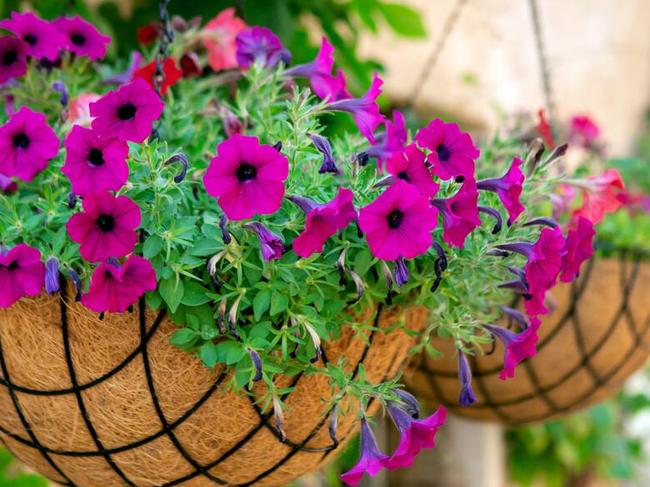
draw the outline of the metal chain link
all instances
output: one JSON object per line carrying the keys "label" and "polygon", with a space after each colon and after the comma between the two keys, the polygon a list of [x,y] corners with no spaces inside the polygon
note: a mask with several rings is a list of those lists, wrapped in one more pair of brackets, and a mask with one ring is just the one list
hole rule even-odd
{"label": "metal chain link", "polygon": [[[152,80],[154,89],[159,96],[162,96],[161,92],[165,77],[163,66],[168,55],[169,47],[174,39],[174,33],[171,25],[171,21],[168,9],[171,0],[160,0],[159,5],[160,35],[157,54],[155,60],[155,69]],[[162,124],[162,114],[153,127],[150,140],[158,139],[160,128]]]}

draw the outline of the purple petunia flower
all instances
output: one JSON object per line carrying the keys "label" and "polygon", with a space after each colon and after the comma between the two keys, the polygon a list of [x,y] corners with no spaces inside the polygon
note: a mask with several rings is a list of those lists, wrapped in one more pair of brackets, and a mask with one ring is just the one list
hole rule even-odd
{"label": "purple petunia flower", "polygon": [[82,298],[82,304],[93,311],[100,313],[106,312],[119,313],[124,312],[140,298],[145,293],[156,289],[156,273],[148,260],[136,255],[130,255],[122,265],[115,261],[102,263],[95,268],[91,277],[89,290]]}
{"label": "purple petunia flower", "polygon": [[403,151],[392,156],[386,163],[386,169],[388,173],[413,185],[425,196],[432,197],[439,191],[439,185],[433,181],[433,177],[429,169],[425,164],[425,155],[415,144],[411,144]]}
{"label": "purple petunia flower", "polygon": [[321,174],[327,173],[338,174],[339,170],[334,159],[331,146],[328,140],[320,135],[312,134],[310,137],[315,146],[322,155],[323,153],[323,162],[318,172]]}
{"label": "purple petunia flower", "polygon": [[387,119],[384,120],[385,130],[375,135],[376,143],[371,147],[365,151],[369,157],[376,158],[378,167],[382,168],[385,161],[397,154],[403,151],[408,138],[404,116],[400,111],[393,110],[393,120]]}
{"label": "purple petunia flower", "polygon": [[335,111],[343,111],[352,114],[356,124],[360,131],[368,140],[371,144],[375,144],[376,140],[374,134],[375,129],[384,122],[384,118],[380,111],[379,107],[376,100],[382,92],[381,88],[383,81],[375,72],[372,83],[365,95],[360,98],[352,98],[340,99],[329,104],[329,109]]}
{"label": "purple petunia flower", "polygon": [[461,387],[461,391],[459,395],[459,402],[462,407],[468,407],[476,402],[476,397],[472,387],[472,372],[466,355],[460,350],[458,352],[458,376]]}
{"label": "purple petunia flower", "polygon": [[410,274],[406,262],[403,257],[397,259],[395,266],[395,271],[394,273],[395,277],[395,281],[398,287],[400,287],[407,283],[410,277]]}
{"label": "purple petunia flower", "polygon": [[86,56],[92,60],[99,60],[105,57],[107,46],[111,43],[111,38],[99,32],[94,25],[78,16],[71,17],[61,17],[54,20],[53,25],[63,36],[65,40],[64,48],[78,56]]}
{"label": "purple petunia flower", "polygon": [[350,486],[356,486],[361,480],[365,473],[373,477],[385,467],[388,456],[382,453],[378,448],[375,436],[366,419],[364,417],[361,421],[360,446],[360,456],[356,465],[351,469],[340,476],[341,480]]}
{"label": "purple petunia flower", "polygon": [[520,158],[514,158],[510,167],[506,174],[500,178],[488,179],[477,182],[478,189],[496,192],[509,215],[508,221],[508,225],[512,225],[525,208],[519,199],[522,192],[522,187],[525,177],[521,169],[523,162]]}
{"label": "purple petunia flower", "polygon": [[480,154],[469,135],[461,131],[457,124],[447,123],[437,118],[418,131],[415,137],[416,142],[420,147],[431,151],[427,161],[433,166],[433,173],[444,180],[455,178],[474,178],[474,162]]}
{"label": "purple petunia flower", "polygon": [[576,220],[572,225],[568,232],[565,245],[562,251],[562,268],[560,278],[561,282],[569,282],[575,279],[579,274],[582,263],[588,260],[592,257],[594,252],[593,239],[596,233],[592,222],[584,217],[578,216]]}
{"label": "purple petunia flower", "polygon": [[286,75],[296,77],[309,78],[312,90],[320,99],[324,99],[331,94],[332,85],[331,84],[331,73],[334,63],[334,48],[325,37],[323,37],[321,47],[316,57],[312,62],[292,67],[286,71]]}
{"label": "purple petunia flower", "polygon": [[125,184],[128,178],[129,170],[126,160],[128,156],[128,143],[116,139],[103,137],[94,130],[75,125],[65,140],[66,156],[65,164],[60,171],[70,179],[73,193],[83,196],[92,192],[108,190],[117,191]]}
{"label": "purple petunia flower", "polygon": [[132,251],[137,241],[136,228],[140,225],[141,215],[139,206],[126,196],[115,197],[109,192],[88,193],[83,200],[83,212],[72,215],[66,226],[69,235],[72,240],[80,244],[80,254],[87,262],[100,262],[112,257],[122,257]]}
{"label": "purple petunia flower", "polygon": [[530,319],[530,325],[520,333],[516,333],[501,327],[490,325],[484,325],[486,329],[492,333],[505,347],[503,368],[500,374],[500,379],[503,380],[514,377],[515,367],[524,360],[535,355],[537,351],[536,346],[539,338],[537,333],[541,325],[540,319],[535,317]]}
{"label": "purple petunia flower", "polygon": [[25,49],[26,54],[35,58],[40,59],[44,58],[52,62],[56,61],[60,51],[66,43],[63,37],[52,24],[29,12],[25,13],[12,12],[10,19],[5,19],[0,21],[0,28],[10,31],[26,44]]}
{"label": "purple petunia flower", "polygon": [[432,200],[432,204],[438,208],[441,212],[443,217],[443,239],[449,245],[454,247],[463,248],[466,237],[476,228],[480,226],[481,222],[478,209],[478,191],[474,179],[466,179],[461,187],[455,195],[450,198],[445,200],[439,199]]}
{"label": "purple petunia flower", "polygon": [[281,258],[285,249],[284,242],[280,236],[272,232],[264,225],[258,222],[250,222],[244,225],[244,227],[254,232],[257,236],[260,244],[260,248],[264,261],[276,260]]}
{"label": "purple petunia flower", "polygon": [[219,144],[216,157],[212,159],[203,179],[206,190],[210,195],[218,199],[218,203],[230,220],[241,220],[249,218],[256,214],[272,214],[280,208],[285,190],[284,182],[288,176],[289,167],[288,158],[271,146],[260,144],[257,138],[252,136],[235,135]]}
{"label": "purple petunia flower", "polygon": [[0,38],[0,85],[12,79],[23,76],[27,72],[26,50],[26,44],[20,40],[12,36],[5,36]]}
{"label": "purple petunia flower", "polygon": [[43,285],[45,273],[45,267],[41,260],[41,253],[36,249],[21,243],[9,250],[4,250],[0,246],[0,308],[7,308],[23,297],[30,296],[38,296],[41,292]]}
{"label": "purple petunia flower", "polygon": [[19,111],[12,115],[10,119],[0,129],[0,172],[6,176],[16,176],[24,181],[30,181],[39,173],[47,167],[48,161],[57,155],[59,148],[59,141],[55,133],[47,124],[45,115],[33,111],[26,107],[22,107]]}
{"label": "purple petunia flower", "polygon": [[50,257],[46,260],[45,267],[45,276],[44,280],[46,293],[51,295],[59,291],[60,287],[59,281],[59,264],[58,260],[54,257]]}
{"label": "purple petunia flower", "polygon": [[106,94],[99,100],[90,104],[90,115],[95,117],[92,123],[92,128],[102,135],[109,137],[114,137],[124,141],[143,142],[151,132],[153,122],[161,116],[164,107],[164,103],[155,91],[142,78],[137,78],[131,82]]}
{"label": "purple petunia flower", "polygon": [[254,26],[241,31],[236,38],[236,47],[237,45],[236,58],[239,66],[246,69],[251,65],[258,62],[267,68],[275,67],[280,61],[286,65],[290,63],[291,55],[289,52],[282,44],[276,34],[266,27]]}

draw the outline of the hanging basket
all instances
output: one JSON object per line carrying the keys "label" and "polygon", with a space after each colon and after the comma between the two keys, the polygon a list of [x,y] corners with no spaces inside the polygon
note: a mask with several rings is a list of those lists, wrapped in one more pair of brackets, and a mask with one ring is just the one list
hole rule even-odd
{"label": "hanging basket", "polygon": [[406,375],[406,382],[418,396],[446,406],[456,413],[470,418],[514,424],[542,421],[582,409],[610,397],[619,389],[628,377],[644,365],[650,352],[650,263],[621,259],[594,259],[587,263],[580,278],[575,283],[559,285],[553,292],[556,307],[543,321],[536,356],[520,364],[513,379],[502,381],[498,376],[502,367],[503,351],[501,345],[483,355],[469,357],[473,373],[473,386],[478,402],[467,408],[459,407],[458,400],[460,388],[457,376],[457,361],[453,347],[447,341],[439,340],[432,345],[444,353],[444,358],[419,357]]}
{"label": "hanging basket", "polygon": [[[281,486],[329,461],[337,447],[328,434],[330,387],[322,374],[302,374],[282,379],[282,385],[294,388],[284,398],[286,441],[282,441],[271,410],[262,410],[256,401],[265,390],[258,385],[249,395],[228,390],[229,374],[218,368],[210,371],[196,359],[168,343],[175,327],[163,313],[146,310],[142,300],[132,314],[108,315],[102,321],[79,304],[44,296],[22,301],[0,313],[0,439],[20,460],[60,484],[88,487],[134,486]],[[395,376],[409,351],[410,339],[403,331],[384,332],[403,316],[399,309],[376,307],[364,317],[379,330],[367,332],[367,337],[357,337],[347,328],[339,340],[324,345],[324,359],[336,364],[344,356],[348,370],[356,374],[362,363],[369,381],[380,381]],[[338,436],[343,444],[356,429],[356,414],[339,415]],[[423,325],[429,313],[420,307],[405,310],[408,326]]]}

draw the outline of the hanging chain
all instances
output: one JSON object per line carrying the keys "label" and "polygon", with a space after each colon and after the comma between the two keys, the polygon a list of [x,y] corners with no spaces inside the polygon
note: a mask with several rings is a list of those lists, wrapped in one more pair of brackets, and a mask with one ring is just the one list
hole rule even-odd
{"label": "hanging chain", "polygon": [[530,9],[531,13],[534,31],[537,54],[540,72],[542,80],[542,85],[544,97],[544,101],[550,123],[552,135],[555,135],[554,131],[555,123],[555,106],[546,52],[542,34],[541,24],[537,0],[529,0]]}
{"label": "hanging chain", "polygon": [[424,85],[436,65],[445,46],[460,16],[462,9],[468,0],[457,0],[457,3],[445,22],[441,35],[435,43],[425,63],[425,67],[420,73],[414,85],[414,87],[409,98],[410,105],[413,106],[421,94]]}
{"label": "hanging chain", "polygon": [[[155,59],[155,70],[152,81],[154,89],[159,96],[161,96],[162,87],[165,79],[165,75],[163,66],[168,54],[169,47],[174,38],[174,33],[171,25],[171,21],[168,9],[170,0],[161,0],[159,4],[160,38],[157,53]],[[150,139],[153,140],[159,137],[159,133],[162,122],[162,113],[161,116],[157,121],[152,131]]]}

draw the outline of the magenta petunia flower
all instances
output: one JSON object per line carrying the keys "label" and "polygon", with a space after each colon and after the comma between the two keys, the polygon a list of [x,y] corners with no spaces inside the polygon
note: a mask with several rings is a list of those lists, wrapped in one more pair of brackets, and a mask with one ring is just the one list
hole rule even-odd
{"label": "magenta petunia flower", "polygon": [[284,255],[285,247],[284,242],[280,236],[272,232],[264,224],[257,222],[250,222],[244,225],[244,226],[255,233],[258,238],[263,259],[265,261],[280,259]]}
{"label": "magenta petunia flower", "polygon": [[130,255],[122,265],[116,262],[106,262],[97,266],[93,272],[88,292],[82,296],[82,304],[93,311],[100,313],[106,312],[119,313],[124,312],[144,294],[156,290],[156,273],[148,260],[136,255]]}
{"label": "magenta petunia flower", "polygon": [[412,258],[426,253],[433,243],[431,233],[437,224],[437,211],[423,195],[411,184],[398,180],[373,202],[360,210],[359,221],[359,226],[365,234],[370,249],[374,256],[380,259],[392,261],[401,257]]}
{"label": "magenta petunia flower", "polygon": [[114,137],[124,141],[143,142],[151,132],[153,122],[161,116],[164,105],[158,94],[142,78],[136,78],[131,82],[105,95],[98,101],[90,104],[90,114],[95,118],[92,122],[92,128],[102,135]]}
{"label": "magenta petunia flower", "polygon": [[573,280],[578,276],[582,263],[590,259],[594,253],[593,240],[596,233],[592,222],[584,217],[577,217],[568,232],[565,245],[562,254],[562,268],[560,278],[561,282],[569,282]]}
{"label": "magenta petunia flower", "polygon": [[431,151],[428,160],[433,167],[434,174],[445,180],[456,178],[474,178],[474,162],[481,154],[474,144],[469,134],[462,132],[457,124],[447,123],[437,118],[418,131],[415,137],[416,142],[420,147]]}
{"label": "magenta petunia flower", "polygon": [[351,98],[352,96],[347,89],[347,81],[343,70],[338,68],[335,76],[330,75],[320,77],[320,88],[323,93],[322,99],[332,102],[344,99]]}
{"label": "magenta petunia flower", "polygon": [[96,131],[78,126],[74,126],[64,142],[66,150],[66,161],[60,171],[70,179],[73,193],[83,196],[89,193],[107,190],[117,191],[125,184],[128,178],[129,170],[126,160],[128,156],[128,146],[126,142],[111,138],[102,137]]}
{"label": "magenta petunia flower", "polygon": [[356,465],[351,469],[340,476],[341,480],[350,486],[354,487],[359,483],[365,474],[373,477],[385,467],[388,456],[382,453],[377,445],[376,439],[373,432],[365,418],[362,419],[360,438],[360,456]]}
{"label": "magenta petunia flower", "polygon": [[23,76],[27,72],[26,50],[26,46],[24,42],[12,36],[0,37],[0,85],[12,79]]}
{"label": "magenta petunia flower", "polygon": [[26,44],[26,55],[39,59],[44,58],[52,62],[56,61],[60,51],[66,43],[63,37],[52,24],[29,12],[24,13],[12,12],[10,19],[5,19],[0,21],[0,28],[10,31]]}
{"label": "magenta petunia flower", "polygon": [[284,65],[289,64],[291,58],[291,54],[282,44],[276,34],[266,27],[254,26],[240,31],[236,38],[236,47],[237,45],[236,58],[239,66],[246,69],[256,62],[261,63],[264,67],[271,68],[275,66],[281,61]]}
{"label": "magenta petunia flower", "polygon": [[516,366],[524,360],[537,354],[536,346],[539,339],[538,331],[541,326],[541,320],[533,316],[530,321],[530,325],[521,332],[517,333],[501,327],[489,325],[484,325],[505,347],[503,368],[499,376],[501,380],[514,377],[515,370]]}
{"label": "magenta petunia flower", "polygon": [[65,40],[64,48],[78,56],[86,56],[92,60],[99,60],[104,58],[106,53],[107,47],[111,41],[110,37],[102,34],[94,25],[77,15],[72,17],[61,17],[54,20],[53,25],[63,36]]}
{"label": "magenta petunia flower", "polygon": [[323,37],[320,50],[316,57],[312,62],[295,66],[286,71],[287,76],[308,78],[312,89],[315,94],[324,100],[329,94],[330,96],[332,87],[331,74],[334,63],[334,49],[325,36]]}
{"label": "magenta petunia flower", "polygon": [[256,137],[237,134],[222,142],[217,148],[217,156],[213,158],[203,178],[204,186],[209,194],[215,197],[228,218],[232,220],[241,220],[249,218],[256,214],[272,214],[280,208],[285,190],[284,182],[288,176],[289,164],[287,158],[272,146],[260,144]]}
{"label": "magenta petunia flower", "polygon": [[396,178],[401,179],[415,186],[424,196],[433,197],[439,191],[439,185],[433,181],[433,177],[429,169],[425,163],[426,156],[423,152],[419,150],[415,144],[411,144],[401,152],[394,155],[386,162],[386,171]]}
{"label": "magenta petunia flower", "polygon": [[508,225],[512,225],[520,214],[525,210],[525,206],[521,203],[520,198],[525,177],[521,169],[524,161],[519,158],[513,158],[511,166],[503,177],[483,180],[477,183],[478,189],[496,192],[509,215],[508,221]]}
{"label": "magenta petunia flower", "polygon": [[423,419],[416,419],[406,410],[400,405],[389,403],[388,408],[389,413],[393,421],[400,431],[400,438],[399,443],[395,451],[386,462],[386,466],[389,470],[393,470],[410,467],[421,450],[435,447],[435,438],[438,431],[446,422],[447,414],[446,410],[443,405],[432,415]]}
{"label": "magenta petunia flower", "polygon": [[365,151],[368,156],[377,160],[377,164],[379,168],[383,168],[383,163],[399,152],[403,151],[408,138],[408,133],[406,127],[404,116],[400,111],[393,110],[393,120],[387,119],[384,120],[385,130],[375,135],[376,140],[375,144]]}
{"label": "magenta petunia flower", "polygon": [[466,237],[476,228],[480,226],[481,222],[479,217],[478,200],[478,194],[476,183],[473,179],[466,179],[461,187],[454,196],[448,199],[437,199],[432,201],[432,204],[441,211],[443,219],[443,239],[449,246],[463,248]]}
{"label": "magenta petunia flower", "polygon": [[384,81],[375,73],[370,87],[364,96],[360,98],[352,98],[340,99],[329,104],[329,109],[335,111],[343,111],[352,114],[356,124],[360,131],[368,140],[372,144],[376,143],[374,132],[376,128],[384,122],[384,118],[380,111],[379,107],[376,100],[382,92],[381,87]]}
{"label": "magenta petunia flower", "polygon": [[[353,204],[353,194],[351,190],[344,188],[339,188],[337,195],[329,202],[323,205],[315,205],[311,208],[304,208],[307,214],[306,218],[305,229],[293,242],[293,248],[297,255],[306,258],[313,254],[322,252],[326,241],[337,232],[345,228],[356,218],[357,214]],[[291,200],[297,203],[296,199]]]}
{"label": "magenta petunia flower", "polygon": [[0,172],[6,176],[16,176],[24,181],[30,181],[39,173],[47,167],[48,161],[56,156],[59,150],[59,141],[55,133],[47,123],[45,115],[33,111],[26,107],[22,107],[18,112],[14,113],[6,123],[0,127]]}
{"label": "magenta petunia flower", "polygon": [[72,215],[66,226],[69,235],[72,240],[80,244],[80,254],[87,262],[100,262],[112,257],[122,257],[132,251],[137,241],[136,228],[140,225],[141,215],[139,207],[132,200],[125,196],[116,197],[108,192],[88,193],[83,200],[83,212]]}
{"label": "magenta petunia flower", "polygon": [[11,178],[4,175],[0,173],[0,193],[9,194],[13,193],[18,189],[18,185]]}
{"label": "magenta petunia flower", "polygon": [[39,295],[44,285],[45,267],[41,260],[40,251],[22,243],[9,250],[5,250],[0,245],[0,308],[7,308],[23,297]]}
{"label": "magenta petunia flower", "polygon": [[594,144],[600,135],[600,127],[594,122],[592,118],[586,115],[574,115],[570,121],[570,126],[569,141],[573,144],[579,145],[585,148],[591,148]]}

